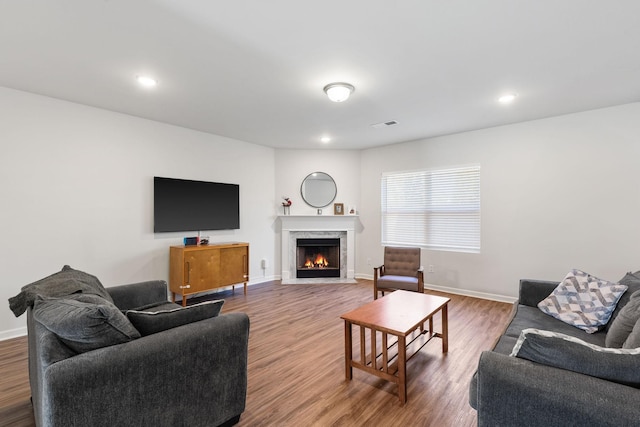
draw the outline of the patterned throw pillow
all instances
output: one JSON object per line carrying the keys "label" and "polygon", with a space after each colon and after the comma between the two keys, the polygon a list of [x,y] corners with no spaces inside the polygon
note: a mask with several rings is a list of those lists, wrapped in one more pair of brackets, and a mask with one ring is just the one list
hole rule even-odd
{"label": "patterned throw pillow", "polygon": [[589,333],[597,332],[600,327],[607,324],[622,294],[627,290],[627,286],[600,279],[579,270],[573,269],[549,296],[538,304],[538,308],[545,313],[575,327],[582,329]]}
{"label": "patterned throw pillow", "polygon": [[601,347],[564,334],[531,328],[523,330],[510,355],[537,363],[583,374],[631,386],[640,389],[640,372],[637,368],[640,361],[640,348],[632,349],[617,349]]}

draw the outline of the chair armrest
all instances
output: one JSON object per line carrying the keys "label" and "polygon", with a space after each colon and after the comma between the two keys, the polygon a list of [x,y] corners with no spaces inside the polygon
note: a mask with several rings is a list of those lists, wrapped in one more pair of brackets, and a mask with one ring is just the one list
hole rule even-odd
{"label": "chair armrest", "polygon": [[524,426],[531,427],[595,425],[602,426],[619,426],[636,425],[640,415],[640,409],[637,404],[640,398],[640,390],[605,380],[547,366],[485,350],[481,355],[477,375],[477,397],[478,427],[491,426]]}
{"label": "chair armrest", "polygon": [[180,425],[218,425],[239,414],[244,410],[246,396],[249,319],[245,313],[229,313],[143,337],[127,343],[103,348],[74,356],[49,366],[43,374],[43,417],[53,425],[85,425],[90,426],[141,425],[167,426]]}
{"label": "chair armrest", "polygon": [[148,281],[111,287],[106,288],[114,301],[114,303],[119,309],[124,310],[132,309],[159,302],[168,301],[167,292],[167,283],[161,280]]}
{"label": "chair armrest", "polygon": [[538,303],[544,299],[552,293],[554,289],[558,286],[559,282],[525,279],[521,279],[519,287],[519,303],[525,305],[533,307],[537,307]]}

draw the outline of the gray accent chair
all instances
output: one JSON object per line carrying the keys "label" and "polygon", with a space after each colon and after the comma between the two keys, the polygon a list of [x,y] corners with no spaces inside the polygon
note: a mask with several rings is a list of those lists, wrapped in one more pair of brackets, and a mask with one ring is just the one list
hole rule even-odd
{"label": "gray accent chair", "polygon": [[[125,343],[104,347],[78,354],[71,350],[34,318],[32,308],[28,308],[27,313],[29,360],[29,374],[35,420],[37,427],[97,426],[215,426],[236,424],[244,410],[246,397],[249,318],[243,313],[224,314],[148,335]],[[141,283],[106,288],[118,309],[126,310],[167,301],[167,287],[165,281],[150,281]]]}
{"label": "gray accent chair", "polygon": [[379,267],[374,268],[374,299],[378,299],[378,292],[382,292],[383,297],[385,291],[404,290],[423,293],[424,289],[424,277],[420,261],[421,252],[420,248],[410,247],[390,247],[388,246],[384,248],[384,264]]}

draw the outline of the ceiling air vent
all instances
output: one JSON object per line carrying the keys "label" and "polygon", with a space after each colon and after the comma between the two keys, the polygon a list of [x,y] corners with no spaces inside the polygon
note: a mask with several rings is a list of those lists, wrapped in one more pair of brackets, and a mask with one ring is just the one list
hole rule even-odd
{"label": "ceiling air vent", "polygon": [[390,120],[392,121],[383,122],[371,125],[374,128],[382,128],[390,126],[396,125],[399,123],[395,120]]}

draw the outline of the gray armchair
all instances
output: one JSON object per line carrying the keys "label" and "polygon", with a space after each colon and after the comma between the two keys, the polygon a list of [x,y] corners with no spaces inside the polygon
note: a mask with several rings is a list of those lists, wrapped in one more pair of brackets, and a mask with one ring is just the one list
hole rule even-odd
{"label": "gray armchair", "polygon": [[[74,426],[208,426],[231,425],[237,423],[245,407],[247,380],[247,366],[249,319],[245,313],[228,313],[154,333],[123,343],[100,348],[78,354],[70,350],[51,332],[35,319],[33,311],[30,307],[27,312],[29,353],[29,373],[35,419],[37,427]],[[165,281],[152,281],[142,283],[106,288],[118,309],[124,310],[156,303],[167,302],[167,289]]]}
{"label": "gray armchair", "polygon": [[378,292],[382,292],[383,297],[385,291],[404,290],[423,293],[424,289],[424,276],[421,267],[420,255],[421,251],[420,248],[404,247],[384,247],[384,265],[374,268],[374,299],[378,299]]}

